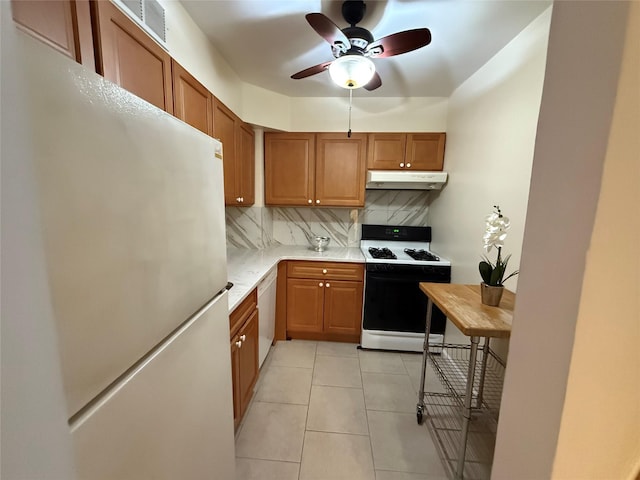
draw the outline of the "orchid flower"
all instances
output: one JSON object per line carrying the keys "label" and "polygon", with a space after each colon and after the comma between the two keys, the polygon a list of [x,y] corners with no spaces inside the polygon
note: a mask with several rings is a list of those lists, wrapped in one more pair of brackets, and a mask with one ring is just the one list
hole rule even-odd
{"label": "orchid flower", "polygon": [[502,259],[501,252],[507,235],[507,231],[510,227],[510,219],[502,214],[499,206],[494,206],[495,211],[485,217],[485,233],[483,237],[484,249],[488,254],[494,246],[497,250],[497,258],[494,265],[485,255],[479,265],[479,270],[484,282],[489,285],[500,286],[509,278],[518,274],[518,270],[505,277],[504,277],[510,255]]}

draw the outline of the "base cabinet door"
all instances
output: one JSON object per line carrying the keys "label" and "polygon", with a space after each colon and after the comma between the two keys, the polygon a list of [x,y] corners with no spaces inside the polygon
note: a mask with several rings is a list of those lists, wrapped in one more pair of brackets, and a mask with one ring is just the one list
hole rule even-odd
{"label": "base cabinet door", "polygon": [[234,427],[237,428],[245,413],[252,396],[259,373],[259,312],[257,308],[257,291],[253,290],[248,297],[239,304],[229,316],[231,338],[230,347],[231,359]]}
{"label": "base cabinet door", "polygon": [[363,297],[363,282],[339,281],[326,282],[325,288],[324,311],[324,331],[330,333],[348,335],[360,335]]}
{"label": "base cabinet door", "polygon": [[240,331],[238,335],[241,343],[238,349],[239,365],[239,382],[240,404],[242,414],[244,414],[252,396],[254,387],[258,377],[259,364],[258,355],[258,339],[259,335],[258,326],[258,309],[254,311]]}
{"label": "base cabinet door", "polygon": [[234,427],[236,429],[242,417],[241,412],[242,411],[241,404],[240,381],[240,360],[239,356],[241,343],[237,337],[233,337],[230,345],[231,351],[232,386],[233,398],[233,409]]}
{"label": "base cabinet door", "polygon": [[360,341],[363,302],[364,268],[362,264],[343,262],[289,261],[286,267],[287,271],[286,290],[282,301],[285,305],[286,328],[283,337],[297,339],[350,342]]}
{"label": "base cabinet door", "polygon": [[324,282],[322,280],[291,278],[287,282],[287,331],[292,331],[312,333],[322,333],[323,329]]}

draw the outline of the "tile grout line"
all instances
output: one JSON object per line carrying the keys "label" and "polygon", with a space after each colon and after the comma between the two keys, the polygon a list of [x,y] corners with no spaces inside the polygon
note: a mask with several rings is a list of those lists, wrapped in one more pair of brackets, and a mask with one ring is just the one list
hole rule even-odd
{"label": "tile grout line", "polygon": [[303,441],[301,450],[299,466],[298,473],[298,480],[300,480],[302,472],[302,461],[304,453],[305,442],[306,438],[307,427],[309,416],[310,404],[311,394],[313,387],[313,376],[315,371],[317,354],[317,343],[316,341],[314,353],[314,358],[312,370],[311,375],[311,381],[308,398],[307,405],[307,410],[305,419],[305,423],[303,433]]}

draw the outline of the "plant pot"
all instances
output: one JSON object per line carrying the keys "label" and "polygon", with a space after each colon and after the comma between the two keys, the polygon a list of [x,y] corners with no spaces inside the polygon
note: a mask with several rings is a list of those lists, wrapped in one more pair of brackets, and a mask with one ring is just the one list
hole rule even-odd
{"label": "plant pot", "polygon": [[489,306],[499,306],[502,295],[504,290],[504,286],[492,286],[485,283],[481,282],[480,286],[481,290],[481,296],[482,304]]}

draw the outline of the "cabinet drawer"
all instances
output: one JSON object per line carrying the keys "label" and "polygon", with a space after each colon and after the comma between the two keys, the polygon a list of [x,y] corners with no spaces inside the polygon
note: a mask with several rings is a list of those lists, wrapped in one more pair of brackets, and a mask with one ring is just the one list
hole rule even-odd
{"label": "cabinet drawer", "polygon": [[290,261],[288,264],[288,278],[295,278],[326,279],[342,280],[363,281],[364,268],[363,264],[353,263],[331,262],[299,261]]}
{"label": "cabinet drawer", "polygon": [[235,335],[243,324],[257,307],[257,289],[254,289],[249,295],[239,306],[234,309],[229,318],[230,324],[230,332],[232,338]]}

